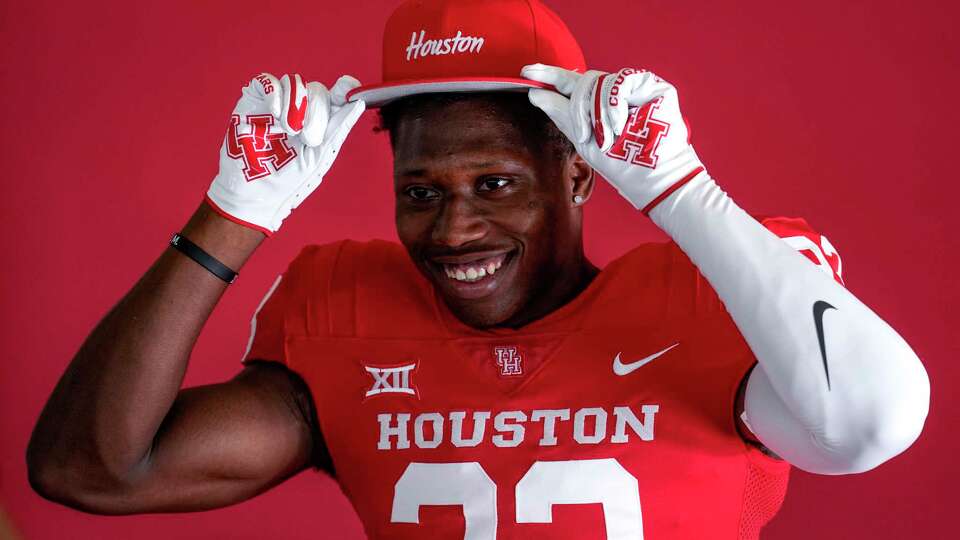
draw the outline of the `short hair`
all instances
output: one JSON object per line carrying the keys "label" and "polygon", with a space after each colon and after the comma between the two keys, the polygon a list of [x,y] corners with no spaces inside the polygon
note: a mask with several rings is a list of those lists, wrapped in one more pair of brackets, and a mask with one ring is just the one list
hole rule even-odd
{"label": "short hair", "polygon": [[404,118],[421,116],[431,109],[466,101],[480,102],[490,110],[505,111],[512,117],[512,123],[520,128],[523,139],[532,151],[548,150],[549,156],[559,161],[567,158],[575,152],[574,146],[545,113],[530,103],[526,92],[501,92],[459,93],[427,93],[400,98],[381,107],[379,111],[379,124],[374,130],[389,132],[391,146],[394,146],[399,122]]}

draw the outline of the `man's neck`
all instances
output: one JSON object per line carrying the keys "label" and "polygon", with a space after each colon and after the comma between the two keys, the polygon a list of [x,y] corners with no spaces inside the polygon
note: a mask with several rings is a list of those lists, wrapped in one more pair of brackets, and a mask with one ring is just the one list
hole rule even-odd
{"label": "man's neck", "polygon": [[564,306],[573,300],[588,287],[595,277],[599,274],[600,270],[594,265],[581,253],[576,273],[571,273],[569,279],[556,280],[551,283],[552,287],[542,289],[537,292],[525,308],[519,311],[512,317],[495,327],[517,329],[545,317]]}

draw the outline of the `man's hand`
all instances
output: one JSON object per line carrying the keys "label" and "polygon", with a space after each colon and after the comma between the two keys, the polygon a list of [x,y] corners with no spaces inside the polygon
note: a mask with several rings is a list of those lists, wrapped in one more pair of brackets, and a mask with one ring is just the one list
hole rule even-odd
{"label": "man's hand", "polygon": [[365,109],[364,101],[345,103],[345,93],[361,84],[355,78],[346,75],[340,78],[329,91],[319,82],[303,83],[299,75],[284,75],[280,80],[267,73],[263,73],[250,80],[234,110],[220,154],[220,168],[207,193],[206,201],[225,217],[269,235],[280,227],[281,222],[318,186],[331,166],[347,135]]}
{"label": "man's hand", "polygon": [[688,129],[680,112],[677,91],[672,85],[650,72],[627,68],[615,73],[589,71],[583,74],[552,66],[534,64],[523,67],[522,77],[554,86],[557,90],[530,89],[529,96],[531,103],[544,111],[573,143],[581,156],[598,171],[633,205],[647,214],[653,207],[704,169],[689,141]]}

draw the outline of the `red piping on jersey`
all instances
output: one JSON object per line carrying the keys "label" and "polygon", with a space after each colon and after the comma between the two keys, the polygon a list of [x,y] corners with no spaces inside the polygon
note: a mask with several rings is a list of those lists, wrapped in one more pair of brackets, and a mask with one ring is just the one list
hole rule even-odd
{"label": "red piping on jersey", "polygon": [[641,211],[643,215],[648,216],[650,211],[661,202],[672,194],[677,190],[695,177],[696,175],[705,170],[703,166],[699,166],[690,173],[674,184],[669,188],[659,195],[644,207]]}
{"label": "red piping on jersey", "polygon": [[229,220],[240,225],[259,231],[269,237],[272,235],[273,232],[261,226],[245,221],[235,217],[226,212],[213,202],[209,195],[204,195],[204,202],[208,204],[216,213]]}

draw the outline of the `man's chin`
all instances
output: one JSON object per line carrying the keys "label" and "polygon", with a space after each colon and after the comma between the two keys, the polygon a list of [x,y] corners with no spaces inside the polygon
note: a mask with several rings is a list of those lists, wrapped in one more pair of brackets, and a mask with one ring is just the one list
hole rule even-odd
{"label": "man's chin", "polygon": [[504,304],[497,299],[487,298],[476,300],[468,300],[458,297],[449,297],[441,295],[448,308],[457,319],[469,326],[482,329],[500,326],[511,318],[517,311],[515,307]]}

